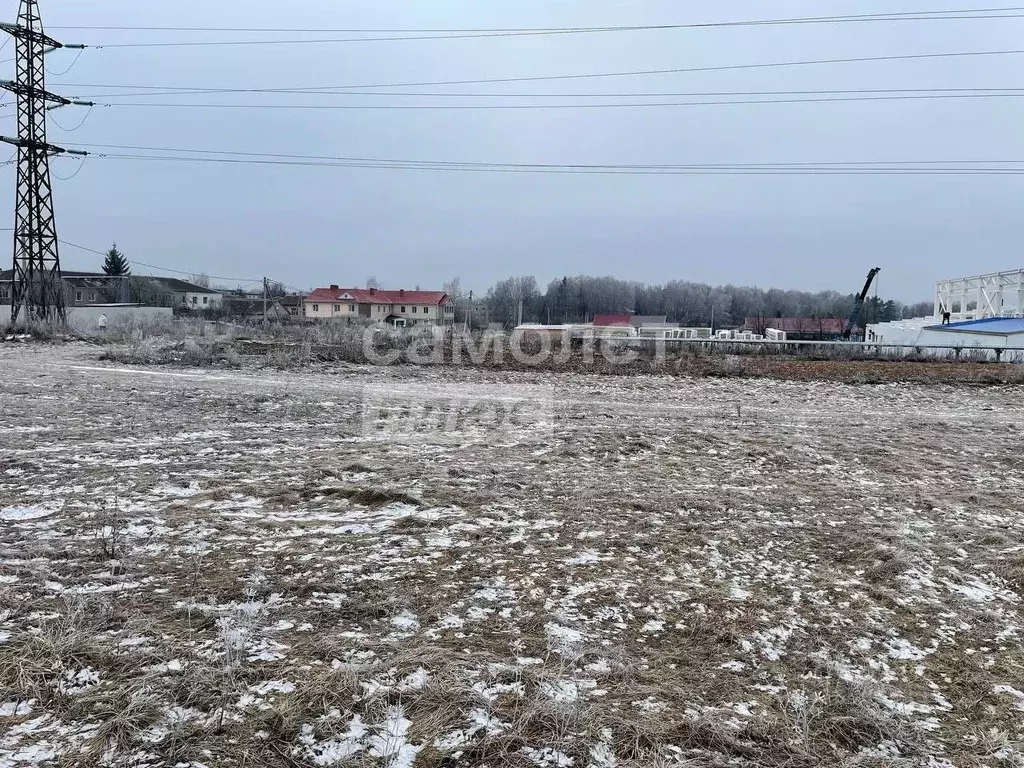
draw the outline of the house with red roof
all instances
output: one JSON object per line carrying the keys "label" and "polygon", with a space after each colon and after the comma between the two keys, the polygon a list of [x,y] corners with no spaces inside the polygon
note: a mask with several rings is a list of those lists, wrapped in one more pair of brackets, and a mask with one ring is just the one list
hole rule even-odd
{"label": "house with red roof", "polygon": [[631,327],[633,315],[629,314],[596,314],[593,320],[594,327],[613,327],[617,326],[624,327]]}
{"label": "house with red roof", "polygon": [[356,321],[366,321],[402,327],[418,325],[449,325],[454,323],[454,301],[444,291],[397,290],[342,288],[337,285],[332,285],[327,288],[318,288],[304,298],[306,321],[320,322],[333,320]]}

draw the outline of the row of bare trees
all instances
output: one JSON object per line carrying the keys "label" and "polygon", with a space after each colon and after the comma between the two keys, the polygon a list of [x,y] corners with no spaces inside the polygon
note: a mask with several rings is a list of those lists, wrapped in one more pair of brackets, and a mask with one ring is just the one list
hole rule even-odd
{"label": "row of bare trees", "polygon": [[[779,289],[766,289],[728,284],[719,286],[676,280],[660,285],[650,285],[613,278],[582,275],[555,279],[542,291],[533,276],[510,277],[498,281],[486,294],[477,315],[510,328],[518,321],[521,302],[523,321],[544,323],[589,322],[597,313],[616,313],[667,316],[669,321],[689,326],[739,327],[748,318],[760,317],[847,318],[854,308],[855,294],[842,294],[835,291],[813,292]],[[881,322],[931,314],[932,305],[926,302],[910,305],[878,298],[867,301],[862,317],[865,322]],[[449,291],[461,305],[467,301],[460,291]],[[458,289],[460,282],[456,279],[447,285]]]}

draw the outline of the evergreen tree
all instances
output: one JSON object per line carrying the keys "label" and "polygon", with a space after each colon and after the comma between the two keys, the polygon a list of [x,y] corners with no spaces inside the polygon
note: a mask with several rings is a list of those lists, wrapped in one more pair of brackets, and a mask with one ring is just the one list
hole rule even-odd
{"label": "evergreen tree", "polygon": [[115,242],[111,249],[107,252],[103,266],[103,272],[109,276],[125,276],[130,275],[130,268],[128,260],[118,249]]}

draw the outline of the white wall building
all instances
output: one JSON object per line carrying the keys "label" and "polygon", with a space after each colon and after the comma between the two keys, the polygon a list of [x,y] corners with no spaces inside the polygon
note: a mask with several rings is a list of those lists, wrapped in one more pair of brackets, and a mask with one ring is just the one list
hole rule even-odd
{"label": "white wall building", "polygon": [[[938,356],[961,357],[966,353],[985,359],[1020,363],[1024,362],[1024,318],[990,318],[946,324],[942,324],[934,319],[925,319],[868,325],[867,341],[905,346],[921,347],[922,351]],[[925,349],[929,347],[945,349]]]}
{"label": "white wall building", "polygon": [[[965,352],[978,357],[1006,362],[1024,362],[1024,353],[1016,348],[1024,348],[1024,269],[938,282],[935,288],[935,316],[868,325],[866,342],[916,347],[936,356],[962,357]],[[928,346],[946,348],[927,350]]]}

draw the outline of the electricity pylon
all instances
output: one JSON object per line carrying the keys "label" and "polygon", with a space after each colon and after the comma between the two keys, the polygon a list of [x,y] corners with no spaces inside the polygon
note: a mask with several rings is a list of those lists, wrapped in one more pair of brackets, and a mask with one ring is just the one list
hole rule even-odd
{"label": "electricity pylon", "polygon": [[45,87],[44,55],[61,48],[81,48],[85,46],[67,46],[45,35],[38,10],[38,0],[21,0],[17,24],[0,23],[0,30],[11,34],[16,40],[16,80],[0,82],[0,86],[16,95],[18,130],[17,137],[0,136],[0,140],[17,148],[17,175],[12,288],[11,325],[15,324],[21,315],[26,320],[66,320],[65,291],[61,273],[49,164],[50,157],[65,153],[83,155],[48,143],[46,133],[46,114],[49,103],[61,106],[79,103],[47,91]]}

